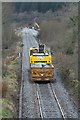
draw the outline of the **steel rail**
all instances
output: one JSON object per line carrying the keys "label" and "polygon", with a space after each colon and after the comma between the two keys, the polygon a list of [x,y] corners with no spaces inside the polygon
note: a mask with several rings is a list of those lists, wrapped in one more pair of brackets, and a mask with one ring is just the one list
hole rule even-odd
{"label": "steel rail", "polygon": [[40,114],[40,115],[43,120],[43,113],[41,109],[41,103],[39,93],[40,95],[39,90],[40,92],[39,87],[39,85],[37,83],[37,96],[39,104]]}
{"label": "steel rail", "polygon": [[49,89],[52,94],[53,97],[55,97],[55,99],[59,108],[63,119],[65,120],[66,119],[63,111],[58,99],[56,94],[54,90],[51,85],[52,84],[48,84]]}

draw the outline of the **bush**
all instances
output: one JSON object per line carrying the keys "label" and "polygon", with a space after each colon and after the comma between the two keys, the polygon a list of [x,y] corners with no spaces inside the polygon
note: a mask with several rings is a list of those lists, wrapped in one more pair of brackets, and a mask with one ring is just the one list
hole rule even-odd
{"label": "bush", "polygon": [[73,54],[74,52],[73,53],[73,48],[71,47],[69,47],[66,52],[66,54]]}

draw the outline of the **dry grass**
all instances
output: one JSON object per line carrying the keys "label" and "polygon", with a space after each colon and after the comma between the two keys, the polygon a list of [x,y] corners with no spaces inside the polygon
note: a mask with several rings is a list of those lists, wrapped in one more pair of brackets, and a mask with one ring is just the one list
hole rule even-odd
{"label": "dry grass", "polygon": [[[5,117],[10,118],[11,116],[11,118],[15,116],[15,117],[19,117],[17,116],[18,114],[18,108],[19,100],[18,102],[19,96],[20,81],[21,79],[21,64],[18,63],[20,63],[19,61],[18,54],[17,54],[19,50],[19,46],[17,46],[14,52],[13,51],[14,55],[13,53],[11,57],[11,55],[5,58],[3,62],[3,78],[2,91],[3,103],[3,107],[2,112],[3,118],[7,118]],[[20,78],[19,80],[18,82],[18,78]],[[18,45],[20,44],[16,44]]]}
{"label": "dry grass", "polygon": [[[13,116],[16,115],[17,117],[16,108],[16,102],[18,101],[16,101],[19,89],[18,86],[19,88],[17,80],[17,76],[16,72],[18,65],[16,62],[16,60],[12,60],[11,62],[10,60],[10,64],[9,62],[6,67],[7,67],[7,71],[5,72],[5,76],[2,78],[4,78],[2,86],[2,97],[4,98],[3,101],[3,110],[2,114],[3,112],[3,117],[8,117],[8,118]],[[17,64],[14,64],[15,63]]]}
{"label": "dry grass", "polygon": [[6,97],[6,95],[8,91],[8,84],[6,80],[3,80],[2,85],[2,97]]}

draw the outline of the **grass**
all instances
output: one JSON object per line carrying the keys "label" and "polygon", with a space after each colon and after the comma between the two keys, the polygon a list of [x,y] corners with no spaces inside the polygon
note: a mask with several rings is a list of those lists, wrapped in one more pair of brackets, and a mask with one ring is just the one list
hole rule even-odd
{"label": "grass", "polygon": [[2,99],[2,107],[3,105],[2,110],[2,114],[3,118],[12,118],[13,117],[14,109],[14,104],[11,102],[13,101],[11,101],[6,98],[4,99]]}
{"label": "grass", "polygon": [[[4,67],[3,71],[5,71],[3,75],[2,94],[3,92],[2,96],[3,94],[2,104],[3,102],[2,107],[3,105],[2,110],[2,114],[3,118],[9,118],[18,117],[18,108],[19,100],[18,102],[19,96],[19,91],[20,85],[20,81],[19,81],[18,82],[18,78],[21,74],[21,70],[20,66],[22,66],[19,64],[22,64],[18,61],[20,61],[19,59],[21,58],[18,58],[18,55],[15,55],[16,54],[18,53],[14,53],[14,54],[14,58],[12,60],[11,58],[13,55],[12,56],[10,55],[10,59],[8,59],[8,64],[6,64],[6,59],[4,59],[3,69]],[[18,48],[17,51],[15,52],[18,52]],[[19,80],[21,79],[21,76],[20,78]]]}

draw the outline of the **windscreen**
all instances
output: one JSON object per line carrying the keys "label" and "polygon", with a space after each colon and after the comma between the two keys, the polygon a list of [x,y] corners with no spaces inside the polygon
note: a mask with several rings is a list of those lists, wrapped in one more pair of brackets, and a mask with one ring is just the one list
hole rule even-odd
{"label": "windscreen", "polygon": [[34,53],[38,52],[38,49],[35,49],[31,51]]}
{"label": "windscreen", "polygon": [[43,56],[41,57],[45,56],[49,56],[49,54],[48,53],[44,54],[46,53],[41,54],[37,53],[39,54],[35,54],[34,52],[33,56],[41,56],[39,57]]}

